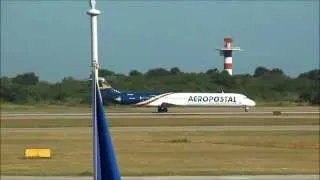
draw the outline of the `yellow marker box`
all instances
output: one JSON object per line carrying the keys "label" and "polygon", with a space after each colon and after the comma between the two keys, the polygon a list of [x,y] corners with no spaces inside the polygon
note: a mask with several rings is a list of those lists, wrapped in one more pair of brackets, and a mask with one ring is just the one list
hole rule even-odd
{"label": "yellow marker box", "polygon": [[46,148],[39,148],[35,149],[27,148],[29,149],[25,149],[25,157],[28,158],[51,158],[52,156],[51,150]]}

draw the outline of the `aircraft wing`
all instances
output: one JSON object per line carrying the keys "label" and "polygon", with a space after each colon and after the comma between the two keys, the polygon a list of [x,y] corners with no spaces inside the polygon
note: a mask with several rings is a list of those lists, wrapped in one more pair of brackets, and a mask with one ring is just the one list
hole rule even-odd
{"label": "aircraft wing", "polygon": [[[134,105],[138,106],[149,106],[156,101],[157,101],[162,98],[171,94],[173,94],[173,92],[168,92],[170,93],[159,94],[161,95],[155,96],[153,97],[144,101],[143,101],[140,102]],[[173,104],[164,102],[161,104],[164,104],[170,106],[175,105]]]}

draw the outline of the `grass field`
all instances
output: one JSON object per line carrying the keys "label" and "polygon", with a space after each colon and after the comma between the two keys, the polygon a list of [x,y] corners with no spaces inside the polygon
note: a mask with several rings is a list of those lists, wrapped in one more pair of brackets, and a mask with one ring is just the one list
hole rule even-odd
{"label": "grass field", "polygon": [[[135,132],[113,131],[112,136],[122,175],[128,176],[135,175],[211,175],[234,174],[319,174],[319,131],[255,131],[245,132],[229,131],[209,132],[205,131],[157,132]],[[20,119],[1,120],[1,172],[4,175],[90,175],[92,171],[91,166],[92,162],[91,147],[91,131],[89,118],[81,119]],[[253,118],[247,119],[243,118],[221,119],[185,119],[181,118],[167,119],[118,119],[110,119],[110,127],[137,126],[179,126],[246,125],[319,125],[319,120],[315,118],[297,119],[274,118],[274,119]],[[24,159],[24,148],[38,148],[43,147],[53,149],[53,159]]]}
{"label": "grass field", "polygon": [[[112,131],[112,136],[122,176],[138,175],[208,175],[243,174],[319,174],[319,131],[203,131],[182,131],[178,132],[160,131],[148,132],[136,131],[132,132],[120,131]],[[91,122],[90,117],[72,118],[55,117],[48,119],[41,119],[41,117],[33,117],[22,119],[11,117],[7,119],[1,116],[1,175],[76,175],[83,176],[91,174],[92,157]],[[109,118],[110,127],[173,126],[213,126],[288,125],[312,125],[319,126],[319,118],[289,118],[276,116],[272,118],[159,118],[137,118],[133,119],[125,118]],[[89,112],[90,107],[34,106],[28,106],[6,105],[0,112],[38,112],[42,113],[49,112]],[[50,148],[53,152],[53,159],[24,159],[24,148],[36,148]],[[271,111],[275,110],[300,112],[311,111],[319,111],[318,107],[257,107],[251,111]],[[169,112],[211,112],[230,111],[230,108],[172,108]],[[153,108],[124,108],[114,107],[107,108],[107,112],[153,112]],[[241,109],[234,110],[232,111],[241,111]]]}
{"label": "grass field", "polygon": [[[133,175],[211,175],[234,174],[319,174],[319,132],[306,131],[248,132],[201,132],[185,132],[113,132],[112,136],[122,175],[128,176]],[[71,127],[67,128],[9,128],[1,130],[1,169],[3,175],[88,175],[92,172],[91,165],[91,132],[89,127]],[[24,149],[30,147],[44,147],[53,149],[53,159],[24,159]]]}
{"label": "grass field", "polygon": [[[109,125],[112,127],[122,127],[145,126],[211,126],[244,125],[248,126],[249,125],[319,125],[320,122],[318,118],[282,118],[276,117],[274,118],[220,118],[186,118],[188,119],[180,118],[169,119],[161,118],[138,118],[134,119],[124,118],[117,118],[115,119],[109,118]],[[58,118],[52,119],[38,119],[33,118],[29,119],[1,119],[1,128],[39,128],[62,127],[87,127],[91,126],[91,119],[87,118],[71,119]]]}

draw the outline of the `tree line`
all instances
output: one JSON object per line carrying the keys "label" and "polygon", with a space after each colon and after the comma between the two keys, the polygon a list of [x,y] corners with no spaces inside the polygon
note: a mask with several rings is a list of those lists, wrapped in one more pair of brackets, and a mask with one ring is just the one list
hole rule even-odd
{"label": "tree line", "polygon": [[[142,91],[165,92],[232,92],[244,94],[258,102],[288,102],[306,104],[320,104],[320,69],[315,69],[301,74],[294,78],[286,75],[282,70],[277,68],[271,69],[264,67],[256,67],[254,74],[240,74],[231,76],[225,71],[220,71],[217,69],[209,69],[205,72],[193,73],[195,72],[183,72],[178,67],[174,67],[168,70],[163,68],[157,68],[151,69],[144,73],[132,69],[128,75],[121,74],[105,69],[99,69],[99,77],[105,77],[110,84],[116,89],[123,91]],[[86,104],[90,102],[90,81],[76,79],[72,77],[65,77],[60,81],[55,83],[51,83],[44,81],[40,81],[38,76],[33,72],[26,72],[28,73],[19,74],[14,77],[9,77],[1,76],[1,87],[0,94],[1,102],[7,102],[21,104]]]}

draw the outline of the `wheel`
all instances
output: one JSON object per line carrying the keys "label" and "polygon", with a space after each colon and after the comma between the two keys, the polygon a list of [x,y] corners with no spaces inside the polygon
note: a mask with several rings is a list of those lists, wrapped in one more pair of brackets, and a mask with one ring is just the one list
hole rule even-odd
{"label": "wheel", "polygon": [[158,111],[159,113],[164,112],[168,112],[168,109],[167,108],[163,106],[159,106],[158,109]]}
{"label": "wheel", "polygon": [[249,111],[249,107],[247,106],[244,107],[245,112],[248,112]]}
{"label": "wheel", "polygon": [[168,112],[168,109],[165,107],[163,107],[163,112]]}

